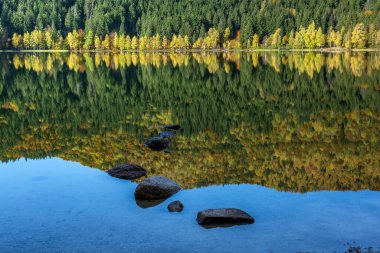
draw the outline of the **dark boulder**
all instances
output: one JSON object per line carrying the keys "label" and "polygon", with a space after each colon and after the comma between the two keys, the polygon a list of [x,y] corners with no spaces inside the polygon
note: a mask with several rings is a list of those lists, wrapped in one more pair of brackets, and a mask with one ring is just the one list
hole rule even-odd
{"label": "dark boulder", "polygon": [[142,167],[138,165],[132,164],[123,164],[107,171],[108,174],[114,177],[124,179],[131,180],[139,178],[147,175],[147,171]]}
{"label": "dark boulder", "polygon": [[197,219],[198,224],[202,225],[209,228],[222,226],[221,227],[236,225],[251,224],[255,222],[254,218],[247,213],[239,209],[233,208],[224,208],[220,209],[210,209],[198,212]]}
{"label": "dark boulder", "polygon": [[171,203],[168,206],[168,210],[171,212],[182,212],[182,211],[184,207],[181,201],[175,201]]}
{"label": "dark boulder", "polygon": [[169,125],[164,125],[163,128],[171,130],[177,130],[181,129],[181,126],[177,124],[167,124]]}
{"label": "dark boulder", "polygon": [[156,151],[160,151],[166,149],[169,145],[170,142],[166,139],[161,137],[154,137],[149,139],[145,142],[145,146],[146,146],[151,149]]}
{"label": "dark boulder", "polygon": [[171,180],[165,177],[159,176],[153,176],[155,177],[150,177],[146,179],[139,183],[134,193],[136,200],[152,200],[165,199],[173,195],[182,189],[178,184]]}

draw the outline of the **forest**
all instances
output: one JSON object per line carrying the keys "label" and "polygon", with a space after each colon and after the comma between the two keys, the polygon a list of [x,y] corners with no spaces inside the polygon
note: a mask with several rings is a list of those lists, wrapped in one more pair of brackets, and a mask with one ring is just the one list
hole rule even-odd
{"label": "forest", "polygon": [[326,1],[312,0],[222,0],[193,0],[190,5],[188,0],[173,1],[169,0],[59,0],[3,0],[0,4],[0,49],[47,49],[88,50],[136,50],[185,49],[246,48],[250,49],[265,48],[314,48],[329,47],[352,48],[369,48],[380,47],[380,2],[375,0],[330,0]]}

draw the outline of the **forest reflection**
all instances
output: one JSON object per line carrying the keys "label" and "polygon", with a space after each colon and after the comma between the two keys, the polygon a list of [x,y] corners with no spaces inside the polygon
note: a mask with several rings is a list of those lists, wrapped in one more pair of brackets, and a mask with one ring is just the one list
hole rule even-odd
{"label": "forest reflection", "polygon": [[[320,190],[358,190],[365,189],[380,190],[380,151],[379,147],[380,119],[380,56],[374,53],[328,54],[315,53],[273,54],[126,54],[27,54],[3,55],[0,83],[0,160],[5,162],[23,157],[32,158],[58,157],[100,169],[107,169],[124,162],[138,163],[147,168],[151,175],[164,175],[174,179],[185,188],[190,188],[216,184],[247,183],[263,185],[279,190],[302,192]],[[158,133],[161,125],[167,123],[179,123],[184,129],[173,138],[173,152],[169,154],[149,151],[142,144],[145,139]]]}
{"label": "forest reflection", "polygon": [[254,68],[261,64],[269,65],[279,73],[282,69],[283,65],[295,70],[300,74],[306,73],[311,78],[325,67],[329,71],[351,71],[353,75],[358,77],[364,74],[370,74],[380,69],[380,53],[356,52],[334,53],[308,52],[278,53],[280,52],[262,52],[246,53],[242,52],[214,53],[151,53],[147,52],[133,53],[99,53],[91,54],[87,53],[81,54],[74,53],[66,54],[14,54],[11,62],[16,69],[23,68],[37,72],[52,72],[57,65],[66,65],[72,70],[82,72],[87,71],[91,71],[103,64],[108,68],[115,70],[140,65],[151,65],[158,68],[169,64],[174,67],[183,66],[187,66],[191,60],[195,60],[199,64],[203,64],[207,65],[208,71],[214,73],[221,69],[227,72],[231,71],[231,64],[235,64],[239,70],[240,61],[242,60],[250,62]]}

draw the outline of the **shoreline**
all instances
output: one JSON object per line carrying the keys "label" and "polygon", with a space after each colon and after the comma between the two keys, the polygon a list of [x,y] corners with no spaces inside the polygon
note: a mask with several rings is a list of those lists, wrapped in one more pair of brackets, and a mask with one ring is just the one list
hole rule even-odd
{"label": "shoreline", "polygon": [[157,50],[147,49],[139,50],[141,49],[131,50],[65,50],[50,50],[46,49],[36,50],[0,50],[0,53],[120,53],[124,52],[131,53],[137,53],[141,52],[148,53],[241,53],[264,52],[276,52],[280,53],[285,52],[308,52],[331,53],[356,52],[380,52],[380,48],[353,49],[337,48],[306,49],[224,49],[163,49]]}

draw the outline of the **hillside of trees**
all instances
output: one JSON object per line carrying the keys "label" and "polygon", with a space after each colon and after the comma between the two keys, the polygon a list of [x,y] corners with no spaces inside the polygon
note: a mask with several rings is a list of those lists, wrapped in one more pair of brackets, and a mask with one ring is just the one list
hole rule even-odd
{"label": "hillside of trees", "polygon": [[[286,1],[272,0],[207,0],[177,0],[63,0],[2,0],[0,4],[0,49],[96,49],[109,50],[114,48],[122,50],[126,49],[195,48],[212,48],[219,47],[242,48],[268,47],[277,48],[283,46],[293,48],[314,48],[326,46],[332,47],[359,48],[380,46],[380,2],[375,0],[290,0]],[[119,38],[123,38],[121,43]]]}

